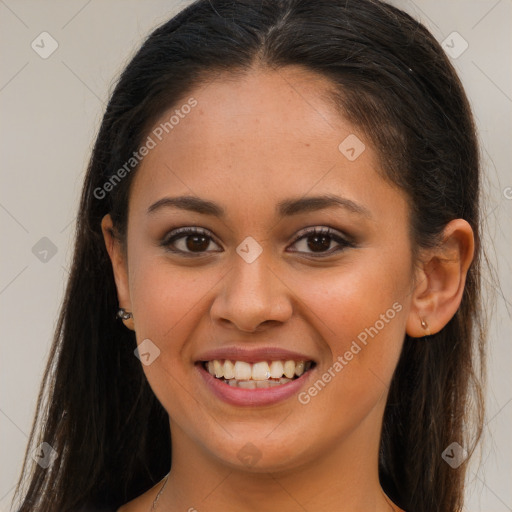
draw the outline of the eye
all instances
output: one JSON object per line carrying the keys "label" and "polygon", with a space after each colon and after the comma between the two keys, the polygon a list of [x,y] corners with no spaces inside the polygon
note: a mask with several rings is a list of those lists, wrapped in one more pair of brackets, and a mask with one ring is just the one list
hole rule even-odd
{"label": "eye", "polygon": [[213,241],[211,233],[205,229],[192,227],[183,227],[173,231],[161,241],[161,245],[171,252],[182,253],[186,255],[200,255],[204,253]]}
{"label": "eye", "polygon": [[[190,256],[201,255],[207,252],[212,242],[216,245],[210,232],[202,228],[190,227],[185,227],[174,230],[160,243],[170,252],[179,253]],[[346,239],[342,235],[328,227],[319,228],[315,227],[301,230],[292,245],[296,245],[302,242],[305,249],[309,249],[311,255],[318,253],[320,257],[344,250],[349,247],[355,247],[354,243]],[[328,251],[334,241],[341,247]],[[305,250],[294,250],[290,252],[304,252],[309,253]]]}
{"label": "eye", "polygon": [[[334,253],[339,252],[349,247],[355,247],[354,243],[346,239],[340,234],[328,227],[324,227],[320,228],[317,227],[313,228],[306,228],[299,233],[293,244],[295,245],[302,241],[303,247],[312,250],[310,254],[319,253],[320,257],[330,255]],[[335,241],[340,247],[333,250],[327,251],[331,246],[332,241]],[[293,251],[294,252],[308,252],[303,250]]]}

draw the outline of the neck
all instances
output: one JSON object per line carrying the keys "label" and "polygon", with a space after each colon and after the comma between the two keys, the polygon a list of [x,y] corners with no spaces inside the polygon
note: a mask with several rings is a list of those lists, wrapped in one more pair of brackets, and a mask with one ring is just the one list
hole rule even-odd
{"label": "neck", "polygon": [[176,424],[171,424],[173,450],[172,467],[166,487],[155,510],[185,510],[191,512],[206,510],[210,512],[261,511],[295,512],[301,510],[337,512],[341,509],[352,512],[403,512],[387,498],[380,485],[378,475],[378,452],[380,432],[374,432],[370,440],[367,432],[355,431],[335,447],[329,447],[324,453],[293,467],[276,471],[270,468],[257,471],[253,468],[235,467],[225,464],[217,458],[201,449]]}

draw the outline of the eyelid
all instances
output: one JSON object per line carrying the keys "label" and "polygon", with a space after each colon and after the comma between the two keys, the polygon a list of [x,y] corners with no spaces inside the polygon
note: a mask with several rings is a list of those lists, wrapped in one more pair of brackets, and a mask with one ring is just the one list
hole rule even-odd
{"label": "eyelid", "polygon": [[329,251],[316,253],[313,252],[309,253],[301,251],[292,251],[300,254],[304,254],[308,257],[319,258],[326,258],[332,255],[341,253],[346,249],[355,247],[356,245],[355,241],[349,236],[328,226],[320,226],[317,225],[304,228],[299,231],[291,245],[295,244],[300,240],[316,234],[320,234],[328,236],[339,245],[339,247]]}
{"label": "eyelid", "polygon": [[203,234],[209,236],[214,239],[215,238],[212,232],[208,229],[197,226],[181,226],[183,227],[178,227],[174,229],[167,233],[163,240],[165,240],[173,238],[177,235],[182,234]]}
{"label": "eyelid", "polygon": [[305,235],[312,234],[324,234],[328,235],[332,237],[337,237],[341,239],[347,243],[353,243],[351,238],[339,231],[334,229],[329,226],[323,226],[316,225],[303,228],[298,232],[293,242],[294,243]]}
{"label": "eyelid", "polygon": [[[291,245],[295,244],[302,239],[310,235],[320,234],[327,235],[340,245],[337,249],[326,252],[314,253],[305,253],[302,251],[290,251],[318,258],[326,257],[341,252],[346,248],[355,247],[355,244],[351,237],[344,234],[328,226],[323,226],[315,225],[302,228],[296,235]],[[203,235],[211,239],[215,244],[220,246],[212,232],[205,228],[194,226],[183,226],[172,230],[163,238],[160,244],[170,252],[183,255],[197,257],[209,254],[208,251],[195,253],[170,248],[171,242],[177,239],[183,238],[187,235]]]}
{"label": "eyelid", "polygon": [[[220,245],[216,240],[216,238],[211,231],[205,228],[193,226],[182,226],[184,227],[179,227],[172,230],[165,235],[160,243],[160,245],[165,247],[169,246],[171,242],[175,239],[183,238],[187,235],[203,235],[209,238],[218,245]],[[184,253],[187,254],[195,254],[193,253]],[[177,250],[174,252],[182,252]],[[196,253],[199,255],[203,253]]]}

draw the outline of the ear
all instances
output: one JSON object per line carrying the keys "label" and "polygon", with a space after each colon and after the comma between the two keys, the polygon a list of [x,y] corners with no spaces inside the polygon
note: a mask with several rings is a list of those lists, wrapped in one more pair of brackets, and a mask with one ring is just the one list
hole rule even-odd
{"label": "ear", "polygon": [[416,275],[416,283],[411,302],[411,306],[406,326],[406,333],[412,337],[421,337],[439,332],[451,319],[455,314],[461,303],[467,272],[473,259],[474,251],[474,236],[473,231],[469,223],[462,219],[455,219],[446,225],[439,245],[426,251],[422,256]]}
{"label": "ear", "polygon": [[[132,312],[130,297],[128,279],[128,271],[126,258],[120,242],[116,235],[111,216],[108,214],[102,218],[101,226],[106,247],[108,253],[112,264],[118,299],[119,307],[125,309],[129,312]],[[122,321],[129,329],[134,330],[134,322],[133,318]]]}

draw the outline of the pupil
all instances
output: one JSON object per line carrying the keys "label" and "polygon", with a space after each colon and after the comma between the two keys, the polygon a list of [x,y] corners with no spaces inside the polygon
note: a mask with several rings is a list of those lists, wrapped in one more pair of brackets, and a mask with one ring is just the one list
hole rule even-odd
{"label": "pupil", "polygon": [[[325,250],[329,248],[330,244],[330,236],[326,235],[314,235],[308,238],[315,240],[312,244],[308,242],[308,248],[314,251],[316,250],[314,249],[319,247],[314,245],[319,243],[320,247],[320,252],[323,248]],[[317,241],[321,240],[321,242]]]}
{"label": "pupil", "polygon": [[[202,250],[206,250],[209,244],[208,239],[209,238],[203,235],[191,235],[187,237],[187,249],[192,251],[196,250],[199,252]],[[197,245],[193,245],[197,243],[200,243],[199,248]],[[190,241],[193,240],[193,242]]]}

